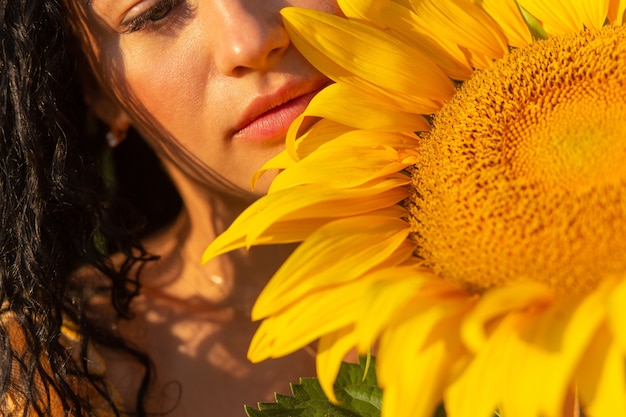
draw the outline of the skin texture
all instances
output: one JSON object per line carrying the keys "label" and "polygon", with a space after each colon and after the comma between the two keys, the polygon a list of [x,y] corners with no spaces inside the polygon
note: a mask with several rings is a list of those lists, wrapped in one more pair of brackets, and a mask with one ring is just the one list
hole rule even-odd
{"label": "skin texture", "polygon": [[[173,224],[144,239],[145,249],[161,258],[147,265],[142,272],[142,291],[132,304],[134,318],[117,324],[123,337],[150,355],[157,374],[148,394],[148,412],[172,411],[168,416],[214,415],[223,417],[244,415],[243,404],[255,405],[259,401],[273,401],[273,392],[289,393],[288,383],[314,374],[314,361],[310,352],[302,351],[282,359],[253,365],[246,358],[247,347],[256,327],[248,317],[253,301],[271,274],[292,248],[288,247],[257,248],[249,252],[237,251],[200,266],[200,256],[210,241],[228,225],[244,207],[267,188],[272,175],[266,176],[255,192],[250,192],[250,177],[263,163],[283,149],[284,130],[307,97],[329,82],[292,47],[279,14],[282,7],[297,6],[339,14],[335,0],[199,0],[170,2],[173,6],[152,14],[154,21],[135,31],[137,25],[119,25],[164,2],[157,0],[93,0],[89,2],[68,1],[67,6],[91,70],[85,72],[85,100],[113,132],[132,125],[155,150],[184,200],[182,213]],[[117,352],[101,350],[107,366],[107,376],[122,396],[126,406],[133,407],[140,378],[140,367]],[[256,114],[282,105],[279,110],[265,114],[262,122],[254,122]],[[108,314],[95,303],[95,314]],[[291,105],[282,103],[295,98]]]}

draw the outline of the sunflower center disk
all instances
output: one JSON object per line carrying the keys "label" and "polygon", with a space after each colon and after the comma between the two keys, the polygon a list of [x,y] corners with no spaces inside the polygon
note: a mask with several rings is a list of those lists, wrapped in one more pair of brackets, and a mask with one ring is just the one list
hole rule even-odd
{"label": "sunflower center disk", "polygon": [[419,247],[417,254],[443,278],[464,284],[470,290],[480,292],[491,287],[515,281],[532,280],[550,285],[559,292],[587,292],[604,279],[626,273],[626,104],[626,32],[624,27],[608,26],[602,29],[535,42],[531,46],[514,51],[487,71],[477,72],[435,117],[433,130],[423,140],[413,177],[413,191],[409,204],[412,234]]}
{"label": "sunflower center disk", "polygon": [[622,90],[615,89],[610,86],[588,82],[580,82],[567,88],[558,89],[541,100],[540,109],[530,106],[511,124],[503,145],[503,163],[508,167],[508,176],[532,180],[548,187],[563,187],[575,191],[582,188],[599,186],[626,178],[625,148],[626,144],[626,105]]}

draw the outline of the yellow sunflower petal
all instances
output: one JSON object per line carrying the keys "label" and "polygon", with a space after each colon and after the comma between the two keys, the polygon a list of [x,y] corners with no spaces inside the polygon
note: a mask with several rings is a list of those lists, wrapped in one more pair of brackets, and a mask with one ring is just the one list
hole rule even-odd
{"label": "yellow sunflower petal", "polygon": [[584,403],[586,412],[590,416],[626,416],[626,374],[624,370],[624,355],[617,347],[610,332],[606,326],[602,326],[592,339],[587,352],[577,372],[577,380],[580,396]]}
{"label": "yellow sunflower petal", "polygon": [[513,336],[517,333],[523,320],[521,313],[511,313],[498,322],[490,337],[460,376],[450,385],[445,394],[445,404],[448,417],[491,417],[500,405],[500,400],[508,389],[509,380],[516,377],[513,372],[499,371],[509,369],[511,365],[517,358],[515,353],[520,351],[519,341]]}
{"label": "yellow sunflower petal", "polygon": [[305,120],[306,116],[300,115],[291,125],[286,138],[286,152],[296,161],[300,160],[316,150],[320,146],[331,141],[347,132],[355,130],[353,128],[336,122],[324,119],[317,122],[312,129],[301,134],[298,133],[301,123]]}
{"label": "yellow sunflower petal", "polygon": [[[325,159],[316,164],[317,158],[298,164],[298,169],[293,169],[289,173],[274,181],[270,190],[274,192],[300,185],[304,182],[312,181],[313,184],[322,184],[326,187],[330,187],[329,193],[334,188],[350,188],[359,186],[375,179],[384,177],[397,180],[396,186],[407,185],[406,176],[397,172],[411,165],[410,160],[398,161],[398,152],[390,149],[388,154],[396,156],[396,160],[392,161],[384,160],[385,155],[382,151],[376,152],[368,149],[358,148],[353,150],[349,157],[344,160],[348,162],[357,161],[359,157],[379,157],[379,165],[360,167],[349,167],[337,163],[336,158],[334,161]],[[299,174],[312,167],[337,167],[334,178],[328,171],[313,171],[314,175],[307,177]],[[321,156],[322,152],[317,152],[316,156]],[[393,171],[394,166],[397,170]]]}
{"label": "yellow sunflower petal", "polygon": [[[363,85],[365,80],[388,91],[391,98],[400,93],[409,101],[422,102],[425,98],[442,102],[454,94],[454,88],[449,78],[422,52],[375,28],[353,21],[312,10],[289,7],[281,10],[288,31],[294,44],[321,72],[332,75],[333,79],[347,83],[354,82],[350,74],[356,74],[360,79],[359,85]],[[332,55],[332,61],[327,57]],[[343,69],[337,71],[338,66]]]}
{"label": "yellow sunflower petal", "polygon": [[234,249],[245,247],[271,240],[275,243],[287,243],[271,237],[274,229],[279,227],[282,234],[289,237],[288,242],[303,240],[309,234],[310,228],[305,223],[301,228],[296,227],[290,232],[281,224],[306,219],[328,219],[364,213],[390,207],[407,197],[407,191],[400,186],[405,183],[403,179],[391,179],[383,181],[371,187],[337,191],[330,188],[313,185],[298,187],[296,189],[273,193],[266,198],[258,200],[246,209],[231,225],[226,231],[213,240],[203,255],[203,263],[219,255]]}
{"label": "yellow sunflower petal", "polygon": [[[333,286],[348,282],[362,275],[367,271],[384,262],[403,244],[407,236],[408,230],[406,222],[396,218],[386,218],[378,216],[358,216],[334,221],[320,228],[301,244],[268,283],[257,300],[252,312],[253,319],[259,319],[268,316],[301,298],[313,289],[325,286]],[[348,252],[345,248],[352,248]]]}
{"label": "yellow sunflower petal", "polygon": [[252,340],[249,350],[248,357],[255,362],[271,357],[280,357],[293,352],[326,335],[333,333],[350,325],[358,318],[358,312],[362,310],[363,296],[369,285],[368,278],[361,280],[357,280],[317,291],[314,290],[300,296],[297,302],[282,306],[280,311],[275,311],[271,317],[263,321]]}
{"label": "yellow sunflower petal", "polygon": [[[364,302],[368,307],[362,314],[360,319],[357,323],[355,330],[358,342],[357,347],[359,353],[364,354],[374,343],[382,331],[397,314],[402,309],[419,293],[426,293],[430,294],[459,291],[458,287],[439,280],[433,280],[432,272],[421,267],[416,263],[404,265],[398,265],[373,271],[367,275],[372,278],[372,284],[365,296]],[[437,287],[435,292],[433,286]]]}
{"label": "yellow sunflower petal", "polygon": [[626,0],[611,0],[610,3],[608,15],[609,20],[615,24],[620,25],[626,23]]}
{"label": "yellow sunflower petal", "polygon": [[390,7],[394,4],[389,0],[336,0],[343,14],[348,18],[354,20],[358,20],[380,26],[381,15],[387,7]]}
{"label": "yellow sunflower petal", "polygon": [[[351,188],[364,184],[377,178],[409,178],[398,173],[410,165],[413,161],[400,154],[398,148],[411,150],[415,148],[417,140],[414,136],[407,135],[389,134],[382,132],[364,132],[357,131],[343,135],[331,144],[321,146],[315,153],[301,161],[290,169],[280,173],[273,182],[270,188],[270,192],[304,184],[318,184],[334,188]],[[383,139],[389,139],[385,145],[381,145]],[[336,155],[343,155],[342,159],[338,160]]]}
{"label": "yellow sunflower petal", "polygon": [[[513,358],[511,369],[516,377],[510,383],[503,400],[503,411],[514,416],[542,415],[548,417],[556,417],[560,415],[567,391],[570,387],[575,370],[605,316],[604,309],[605,298],[604,291],[598,291],[588,296],[573,296],[556,300],[553,306],[544,311],[530,312],[526,328],[521,330],[518,335],[510,335],[519,338],[521,346],[518,358]],[[537,395],[537,380],[541,380],[541,395]]]}
{"label": "yellow sunflower petal", "polygon": [[603,26],[609,11],[609,0],[554,0],[550,1],[540,0],[517,0],[519,5],[525,9],[536,18],[541,21],[546,32],[550,35],[559,35],[568,33],[577,32],[585,28],[599,28]]}
{"label": "yellow sunflower petal", "polygon": [[[254,238],[253,245],[266,245],[283,244],[299,242],[303,240],[309,235],[320,227],[332,220],[328,218],[311,218],[304,222],[300,219],[277,221],[265,232]],[[217,256],[221,255],[228,252],[243,248],[250,248],[244,225],[242,230],[230,231],[219,236],[216,240],[217,242],[211,244],[204,253],[202,259],[201,263],[206,263]]]}
{"label": "yellow sunflower petal", "polygon": [[593,28],[596,29],[601,28],[605,24],[611,5],[610,6],[611,0],[598,1],[598,0],[593,1],[585,0],[572,0],[576,7],[580,9],[583,23],[585,27],[589,29]]}
{"label": "yellow sunflower petal", "polygon": [[412,113],[403,111],[396,103],[385,96],[373,91],[367,91],[362,88],[357,89],[352,86],[344,84],[334,84],[327,87],[315,96],[303,114],[305,116],[321,117],[359,129],[390,131],[423,131],[429,129],[429,124],[421,114],[423,110],[431,110],[430,108],[420,109],[416,107]]}
{"label": "yellow sunflower petal", "polygon": [[496,21],[503,31],[510,45],[514,47],[523,47],[528,45],[533,41],[532,36],[528,27],[522,16],[515,0],[482,0],[482,6],[487,13]]}
{"label": "yellow sunflower petal", "polygon": [[[504,415],[514,417],[541,415],[548,417],[559,417],[567,391],[571,386],[574,372],[585,352],[604,316],[602,310],[603,298],[601,294],[584,299],[580,297],[558,302],[546,310],[540,309],[550,297],[547,293],[543,300],[540,291],[534,294],[532,287],[527,287],[528,297],[522,297],[531,301],[534,296],[539,296],[537,307],[522,310],[523,304],[513,299],[511,291],[500,291],[499,302],[485,300],[503,315],[499,322],[494,314],[485,317],[485,325],[490,321],[489,334],[477,355],[450,388],[446,395],[446,402],[450,417],[468,416],[473,415],[486,417],[492,414],[495,408],[501,408]],[[507,313],[504,303],[508,300],[517,304]],[[541,395],[536,395],[537,380],[541,381]]]}
{"label": "yellow sunflower petal", "polygon": [[268,171],[273,170],[283,170],[289,167],[294,165],[296,162],[286,150],[284,150],[272,158],[263,165],[254,175],[251,180],[251,188],[254,190],[261,176]]}
{"label": "yellow sunflower petal", "polygon": [[[253,245],[256,240],[270,229],[272,224],[278,221],[318,218],[333,218],[351,216],[388,207],[403,200],[407,195],[406,190],[400,186],[406,184],[404,176],[399,178],[390,178],[367,187],[354,188],[346,190],[338,190],[313,184],[297,187],[286,192],[277,192],[272,194],[271,205],[255,213],[253,209],[249,210],[253,216],[243,231],[247,236],[247,246]],[[232,228],[242,228],[239,224],[233,223]]]}
{"label": "yellow sunflower petal", "polygon": [[451,79],[463,80],[470,77],[472,70],[465,59],[459,60],[449,53],[436,41],[418,30],[419,20],[410,7],[408,1],[402,4],[388,0],[339,0],[338,3],[345,14],[349,17],[374,24],[381,29],[392,34],[407,43],[421,50],[441,68]]}
{"label": "yellow sunflower petal", "polygon": [[522,310],[531,307],[535,307],[549,304],[554,298],[553,291],[547,287],[533,282],[526,282],[494,289],[489,291],[481,297],[480,301],[464,321],[461,329],[462,337],[464,342],[472,351],[477,352],[482,348],[487,339],[486,333],[488,324],[493,320],[501,316],[516,310]]}
{"label": "yellow sunflower petal", "polygon": [[452,54],[454,48],[459,48],[470,55],[470,64],[475,68],[487,68],[491,66],[492,59],[502,58],[509,48],[506,39],[499,27],[488,14],[470,0],[413,0],[414,8],[421,22],[420,29],[438,41],[442,45],[447,44]]}
{"label": "yellow sunflower petal", "polygon": [[398,320],[389,324],[381,338],[377,354],[377,368],[379,382],[384,391],[382,407],[382,416],[391,416],[431,417],[442,396],[444,390],[458,361],[463,357],[464,351],[457,335],[460,318],[468,306],[466,298],[423,297],[405,307],[404,311],[397,316]]}
{"label": "yellow sunflower petal", "polygon": [[626,280],[617,284],[612,291],[608,303],[608,323],[614,336],[616,342],[622,354],[626,354],[626,329],[624,329],[624,323],[626,323]]}
{"label": "yellow sunflower petal", "polygon": [[411,0],[391,0],[391,2],[402,6],[403,7],[407,8],[411,8]]}
{"label": "yellow sunflower petal", "polygon": [[351,349],[355,346],[355,340],[354,327],[351,325],[321,337],[318,344],[316,359],[316,366],[318,373],[318,378],[321,386],[328,398],[335,403],[339,402],[335,395],[333,387],[342,362]]}

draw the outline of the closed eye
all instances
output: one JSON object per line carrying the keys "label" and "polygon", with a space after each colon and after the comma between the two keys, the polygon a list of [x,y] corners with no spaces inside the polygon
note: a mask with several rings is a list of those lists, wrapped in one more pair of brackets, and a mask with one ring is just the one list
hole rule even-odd
{"label": "closed eye", "polygon": [[183,3],[185,3],[185,0],[163,0],[158,2],[147,10],[138,15],[125,20],[121,24],[124,34],[129,34],[140,31],[145,30],[155,29],[167,24],[167,21],[170,20],[172,12]]}

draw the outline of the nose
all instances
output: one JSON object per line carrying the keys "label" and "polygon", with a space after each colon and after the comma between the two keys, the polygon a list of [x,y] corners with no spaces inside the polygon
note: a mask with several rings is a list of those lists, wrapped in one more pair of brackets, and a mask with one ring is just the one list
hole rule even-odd
{"label": "nose", "polygon": [[216,39],[216,48],[214,53],[215,65],[220,73],[230,76],[241,76],[250,71],[266,71],[272,68],[280,59],[290,44],[289,37],[283,25],[278,7],[272,7],[273,1],[241,0],[216,0],[216,13],[212,19],[215,24],[213,32]]}

